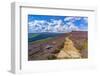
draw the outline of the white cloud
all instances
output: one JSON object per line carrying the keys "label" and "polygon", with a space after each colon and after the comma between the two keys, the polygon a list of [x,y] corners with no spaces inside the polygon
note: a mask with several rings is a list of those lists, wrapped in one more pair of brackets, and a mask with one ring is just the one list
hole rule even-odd
{"label": "white cloud", "polygon": [[80,17],[74,17],[75,20],[79,20],[83,18]]}
{"label": "white cloud", "polygon": [[[38,31],[43,32],[62,32],[63,31],[62,20],[52,20],[52,22],[45,21],[41,20],[35,20],[31,22],[29,22],[29,30],[31,30],[31,32],[40,32]],[[46,25],[45,26],[45,24],[46,24]]]}
{"label": "white cloud", "polygon": [[72,16],[70,17],[65,17],[64,21],[69,21],[74,22],[74,21],[82,19],[83,18],[79,17]]}
{"label": "white cloud", "polygon": [[[68,27],[68,29],[66,30],[71,31],[87,31],[87,27],[88,19],[87,17],[67,17],[63,20],[68,21],[66,24]],[[76,26],[74,22],[77,20],[81,20],[81,19],[85,22],[83,23],[78,26]]]}
{"label": "white cloud", "polygon": [[88,18],[86,17],[82,18],[86,21],[88,21]]}
{"label": "white cloud", "polygon": [[[67,24],[64,24],[62,20],[59,19],[59,20],[50,19],[52,20],[49,22],[45,20],[35,20],[28,23],[29,27],[29,32],[35,32],[33,33],[38,32],[69,32],[74,31],[85,30],[86,28],[87,27],[80,28],[74,24],[75,19],[76,20],[80,20],[82,18],[78,17],[67,17],[63,20],[65,21],[69,21],[65,23]],[[84,18],[85,21],[87,21],[87,18]]]}
{"label": "white cloud", "polygon": [[88,23],[88,19],[89,18],[85,17],[82,19],[87,23]]}
{"label": "white cloud", "polygon": [[76,26],[73,24],[72,23],[69,27],[69,30],[72,31],[79,31],[80,29]]}
{"label": "white cloud", "polygon": [[73,19],[75,17],[67,17],[63,20],[66,21],[68,21]]}

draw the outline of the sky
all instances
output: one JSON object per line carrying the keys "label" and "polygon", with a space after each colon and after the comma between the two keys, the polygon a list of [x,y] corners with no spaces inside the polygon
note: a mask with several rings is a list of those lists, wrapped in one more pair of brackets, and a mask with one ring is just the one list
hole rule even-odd
{"label": "sky", "polygon": [[48,32],[53,33],[51,32],[58,33],[64,33],[74,31],[87,31],[88,29],[88,17],[76,16],[57,16],[53,15],[55,16],[51,15],[30,15],[29,13],[28,18],[28,33],[37,33]]}

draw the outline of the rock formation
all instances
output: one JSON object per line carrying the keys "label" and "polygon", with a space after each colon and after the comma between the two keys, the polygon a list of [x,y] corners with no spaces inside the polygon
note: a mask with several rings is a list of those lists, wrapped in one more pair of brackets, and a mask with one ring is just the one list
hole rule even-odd
{"label": "rock formation", "polygon": [[70,40],[67,36],[64,43],[64,46],[61,50],[57,55],[57,57],[58,59],[69,58],[67,59],[72,58],[72,59],[75,58],[81,58],[81,54],[80,54],[78,49],[75,48],[73,43],[72,40]]}

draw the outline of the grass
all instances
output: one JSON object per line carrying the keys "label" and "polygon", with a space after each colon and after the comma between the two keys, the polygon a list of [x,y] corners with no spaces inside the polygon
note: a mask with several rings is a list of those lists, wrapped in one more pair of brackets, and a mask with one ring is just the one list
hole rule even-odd
{"label": "grass", "polygon": [[84,40],[83,44],[79,47],[79,50],[87,49],[88,48],[88,44],[87,40]]}
{"label": "grass", "polygon": [[40,34],[31,34],[33,35],[29,38],[32,38],[38,36]]}
{"label": "grass", "polygon": [[88,43],[89,42],[85,41],[83,47],[84,48],[88,48]]}
{"label": "grass", "polygon": [[31,42],[32,43],[42,42],[46,42],[51,39],[53,38],[51,37],[48,38],[39,40]]}

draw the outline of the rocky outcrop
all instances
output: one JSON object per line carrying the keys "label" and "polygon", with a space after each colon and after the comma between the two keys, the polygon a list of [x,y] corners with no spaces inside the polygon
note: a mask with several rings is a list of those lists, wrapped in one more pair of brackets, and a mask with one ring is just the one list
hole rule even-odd
{"label": "rocky outcrop", "polygon": [[69,58],[67,59],[72,58],[72,59],[75,58],[81,58],[81,54],[80,54],[78,49],[75,48],[73,43],[72,40],[70,40],[67,36],[65,39],[64,46],[61,50],[57,55],[57,57],[58,59]]}

